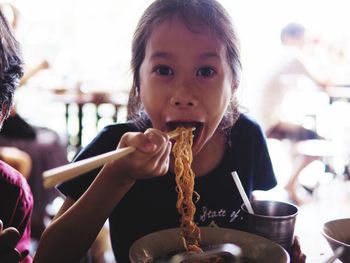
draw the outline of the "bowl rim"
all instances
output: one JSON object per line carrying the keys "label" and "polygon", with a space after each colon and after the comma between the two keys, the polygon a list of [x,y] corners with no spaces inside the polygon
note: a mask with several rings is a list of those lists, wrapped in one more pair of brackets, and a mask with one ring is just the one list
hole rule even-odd
{"label": "bowl rim", "polygon": [[[264,245],[268,245],[273,248],[278,250],[280,255],[283,262],[290,262],[290,257],[287,251],[280,245],[264,237],[247,232],[230,228],[218,227],[201,226],[200,228],[203,233],[206,232],[207,234],[213,231],[217,230],[221,233],[228,231],[236,235],[240,235],[241,237],[245,237],[249,239],[249,240],[253,238],[254,242],[263,243]],[[129,256],[130,260],[135,259],[135,255],[133,254],[137,247],[139,242],[154,235],[157,235],[166,233],[170,233],[174,231],[178,232],[181,230],[178,228],[168,228],[170,229],[165,229],[150,233],[142,237],[135,241],[129,249]],[[227,243],[232,243],[236,245],[242,249],[242,253],[244,253],[244,249],[240,245],[230,241],[231,242],[224,242],[220,244]],[[147,251],[143,249],[143,252],[148,252]]]}
{"label": "bowl rim", "polygon": [[328,234],[326,232],[327,225],[338,222],[343,221],[349,221],[350,224],[350,218],[342,218],[340,219],[336,219],[330,220],[324,223],[322,228],[321,233],[326,239],[330,240],[335,243],[339,245],[341,245],[345,247],[350,248],[350,244],[345,243],[336,239],[332,237]]}
{"label": "bowl rim", "polygon": [[295,205],[290,202],[285,201],[271,200],[255,200],[251,202],[253,206],[255,202],[256,203],[269,203],[280,204],[291,207],[291,208],[295,210],[295,212],[289,215],[280,215],[271,217],[271,216],[259,214],[256,213],[253,215],[249,213],[245,205],[246,204],[242,204],[241,206],[241,209],[247,214],[250,216],[254,216],[254,217],[270,219],[272,218],[277,221],[278,220],[282,220],[290,218],[296,218],[299,213],[299,209],[298,206]]}

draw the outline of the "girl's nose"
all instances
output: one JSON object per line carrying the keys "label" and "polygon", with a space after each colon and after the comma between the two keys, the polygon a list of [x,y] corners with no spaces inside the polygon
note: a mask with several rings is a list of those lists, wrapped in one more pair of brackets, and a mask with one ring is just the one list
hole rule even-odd
{"label": "girl's nose", "polygon": [[179,107],[193,107],[197,105],[198,103],[198,101],[196,97],[191,89],[179,88],[173,95],[170,102],[172,106]]}
{"label": "girl's nose", "polygon": [[171,105],[180,108],[184,108],[193,107],[197,105],[198,104],[198,100],[199,98],[197,92],[198,90],[196,84],[193,80],[191,75],[189,76],[183,74],[178,77],[176,82],[174,83],[172,96],[170,101]]}
{"label": "girl's nose", "polygon": [[175,106],[194,106],[194,105],[193,101],[189,101],[185,102],[187,101],[178,100],[174,99],[175,100],[172,100],[171,104]]}

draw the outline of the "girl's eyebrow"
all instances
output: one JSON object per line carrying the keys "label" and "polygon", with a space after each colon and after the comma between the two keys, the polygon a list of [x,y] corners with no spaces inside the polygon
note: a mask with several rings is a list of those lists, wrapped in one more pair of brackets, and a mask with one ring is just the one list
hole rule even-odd
{"label": "girl's eyebrow", "polygon": [[152,59],[163,58],[168,58],[175,57],[170,53],[161,51],[157,51],[153,53],[150,58]]}
{"label": "girl's eyebrow", "polygon": [[212,58],[216,59],[220,59],[220,55],[216,52],[206,52],[201,54],[200,55],[200,59],[208,59]]}
{"label": "girl's eyebrow", "polygon": [[[171,53],[163,51],[157,51],[153,53],[152,53],[150,58],[151,60],[160,59],[168,59],[175,58],[175,55]],[[214,51],[209,51],[211,52],[206,52],[202,53],[199,55],[199,59],[202,60],[211,59],[220,60],[221,57],[219,53]]]}

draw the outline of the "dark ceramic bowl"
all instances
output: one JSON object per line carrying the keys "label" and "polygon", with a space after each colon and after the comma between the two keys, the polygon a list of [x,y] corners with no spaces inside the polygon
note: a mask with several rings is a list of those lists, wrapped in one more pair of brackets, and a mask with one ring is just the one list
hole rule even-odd
{"label": "dark ceramic bowl", "polygon": [[[201,227],[201,236],[202,238],[201,247],[210,247],[230,243],[236,245],[241,249],[243,262],[276,263],[289,263],[289,254],[280,245],[263,237],[246,232],[223,228]],[[173,228],[152,233],[141,238],[132,245],[129,252],[129,258],[132,263],[168,262],[160,260],[171,256],[177,253],[183,253],[183,246],[180,239],[180,232],[179,228]]]}
{"label": "dark ceramic bowl", "polygon": [[332,220],[327,222],[323,224],[322,234],[325,238],[334,252],[337,248],[341,246],[345,248],[344,249],[342,253],[338,258],[340,260],[345,263],[346,263],[350,262],[350,218],[343,218],[345,219],[340,219]]}

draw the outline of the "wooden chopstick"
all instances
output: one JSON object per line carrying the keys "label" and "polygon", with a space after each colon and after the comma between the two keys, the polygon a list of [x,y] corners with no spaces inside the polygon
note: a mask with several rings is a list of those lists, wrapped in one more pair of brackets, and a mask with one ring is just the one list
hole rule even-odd
{"label": "wooden chopstick", "polygon": [[[48,170],[43,172],[43,184],[45,188],[49,188],[53,187],[58,184],[62,183],[66,181],[74,178],[82,174],[104,165],[106,163],[110,161],[114,161],[119,159],[135,151],[136,147],[131,146],[119,149],[85,159]],[[180,134],[175,130],[172,131],[167,134],[172,139],[178,136]]]}

